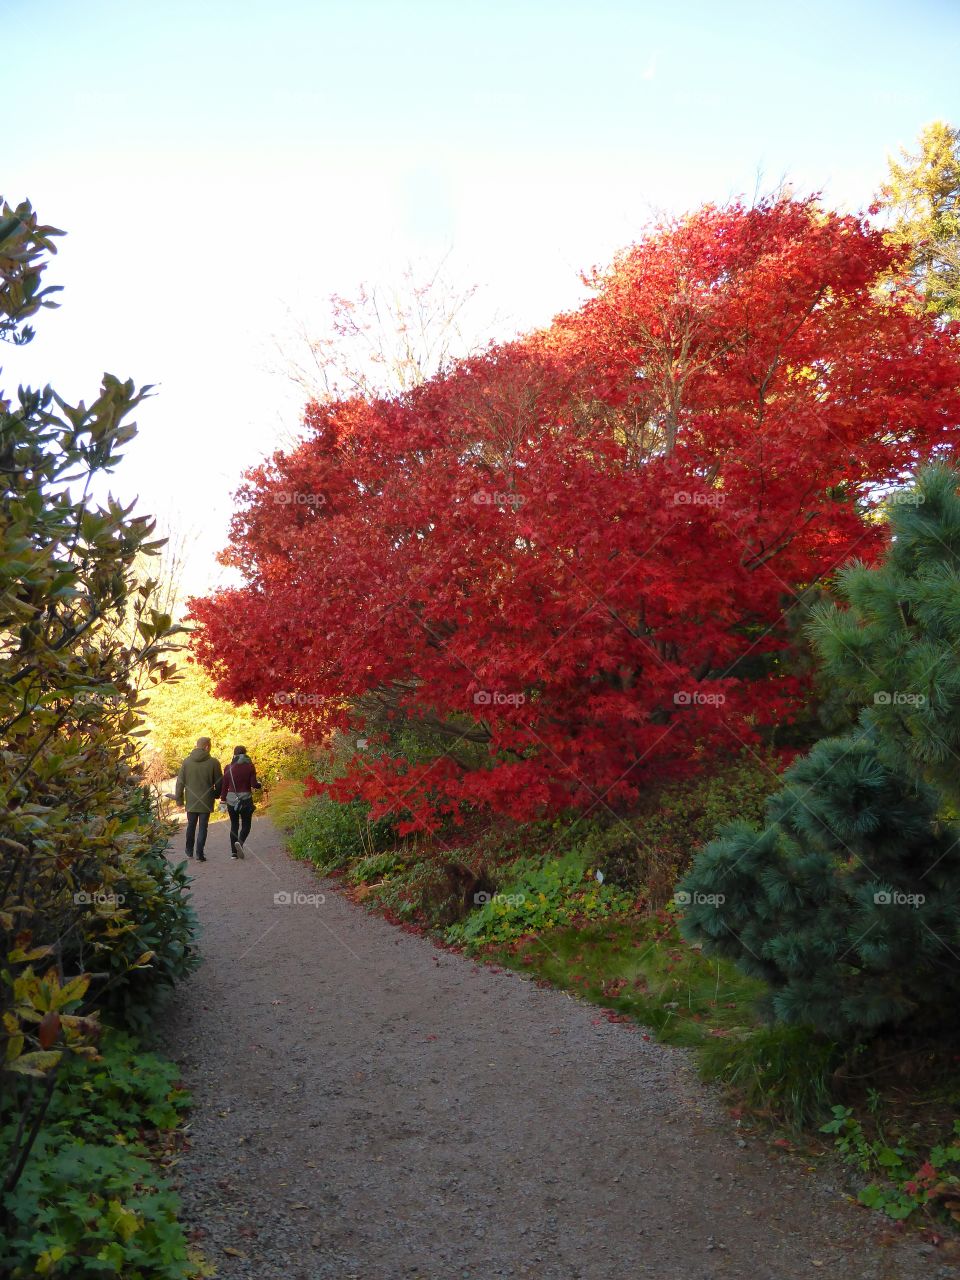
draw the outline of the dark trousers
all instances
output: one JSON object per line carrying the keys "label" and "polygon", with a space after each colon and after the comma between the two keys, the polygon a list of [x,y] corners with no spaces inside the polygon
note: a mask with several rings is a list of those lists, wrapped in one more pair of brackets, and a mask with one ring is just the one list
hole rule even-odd
{"label": "dark trousers", "polygon": [[186,850],[189,855],[195,852],[198,857],[203,855],[206,841],[210,815],[209,812],[188,812],[186,826]]}
{"label": "dark trousers", "polygon": [[253,799],[241,801],[237,807],[228,805],[228,812],[230,823],[230,834],[231,850],[237,839],[243,845],[250,833],[254,808]]}

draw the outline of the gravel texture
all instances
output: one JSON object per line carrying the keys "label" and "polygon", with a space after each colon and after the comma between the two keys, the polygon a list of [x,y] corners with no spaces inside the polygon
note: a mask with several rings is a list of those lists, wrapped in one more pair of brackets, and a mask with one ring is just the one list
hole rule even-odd
{"label": "gravel texture", "polygon": [[[491,972],[364,912],[288,856],[270,823],[256,820],[246,861],[230,862],[225,825],[211,826],[207,864],[192,864],[204,965],[182,988],[165,1024],[165,1050],[178,1060],[195,1099],[189,1148],[179,1165],[185,1222],[223,1280],[254,1277],[258,1280],[482,1280],[502,1276],[594,1280],[831,1277],[868,1280],[932,1280],[956,1274],[929,1245],[894,1238],[879,1218],[851,1205],[811,1174],[801,1162],[739,1132],[712,1092],[699,1085],[686,1055],[600,1017],[596,1008],[509,972]],[[275,902],[276,893],[326,896],[324,902]]]}

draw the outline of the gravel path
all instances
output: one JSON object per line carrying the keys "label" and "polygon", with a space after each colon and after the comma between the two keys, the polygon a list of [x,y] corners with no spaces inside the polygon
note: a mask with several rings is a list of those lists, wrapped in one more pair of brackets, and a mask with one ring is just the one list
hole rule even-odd
{"label": "gravel path", "polygon": [[[508,972],[492,973],[363,912],[286,855],[274,829],[263,818],[255,824],[246,861],[229,861],[225,825],[211,827],[207,864],[194,867],[194,900],[200,916],[204,966],[183,988],[166,1024],[165,1049],[180,1062],[195,1099],[191,1146],[180,1166],[185,1219],[222,1280],[253,1276],[260,1280],[481,1280],[501,1276],[594,1280],[833,1277],[849,1280],[931,1280],[956,1273],[909,1241],[882,1242],[883,1223],[818,1184],[799,1161],[742,1138],[710,1092],[699,1085],[685,1055],[602,1019],[595,1008]],[[324,902],[275,902],[276,893],[326,896]]]}

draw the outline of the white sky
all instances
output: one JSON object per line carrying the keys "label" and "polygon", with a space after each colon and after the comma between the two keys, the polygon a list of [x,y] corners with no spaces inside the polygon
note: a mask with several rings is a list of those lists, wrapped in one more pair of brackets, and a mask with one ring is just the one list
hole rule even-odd
{"label": "white sky", "polygon": [[12,203],[29,196],[42,217],[68,231],[47,280],[64,286],[61,310],[41,314],[32,346],[4,352],[4,384],[51,382],[66,397],[92,399],[102,370],[158,386],[112,487],[189,538],[188,588],[202,592],[223,576],[217,564],[240,474],[297,428],[301,396],[273,367],[288,308],[317,329],[331,291],[351,293],[360,281],[392,283],[411,260],[434,266],[448,250],[453,275],[481,287],[481,310],[499,313],[502,332],[542,322],[580,297],[578,274],[635,238],[652,210],[685,208],[770,186],[789,175],[799,192],[821,187],[835,205],[865,206],[885,172],[885,156],[932,118],[960,119],[954,60],[960,17],[956,5],[927,3],[815,5],[797,27],[793,6],[691,3],[667,14],[660,4],[466,3],[460,8],[425,3],[221,2],[203,4],[54,0],[47,29],[28,0],[5,0],[14,49],[18,32],[36,45],[37,59],[14,57],[4,76],[23,125],[7,126],[0,190]]}

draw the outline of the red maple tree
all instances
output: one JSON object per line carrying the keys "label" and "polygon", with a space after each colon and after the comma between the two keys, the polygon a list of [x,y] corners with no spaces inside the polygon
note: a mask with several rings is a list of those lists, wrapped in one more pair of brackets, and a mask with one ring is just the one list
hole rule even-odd
{"label": "red maple tree", "polygon": [[901,254],[860,218],[827,212],[816,201],[779,199],[749,207],[708,208],[658,229],[590,278],[594,294],[584,306],[521,340],[493,347],[401,397],[308,405],[303,443],[248,473],[225,559],[242,570],[246,586],[192,603],[198,654],[228,698],[254,701],[316,742],[338,729],[370,734],[401,725],[429,734],[434,749],[427,759],[360,751],[334,791],[427,826],[468,802],[522,818],[564,807],[627,804],[650,777],[753,740],[765,723],[792,718],[804,688],[783,661],[786,607],[853,555],[871,560],[882,545],[883,526],[864,517],[865,505],[934,452],[954,448],[960,419],[960,362],[956,330],[909,311],[883,281]]}

